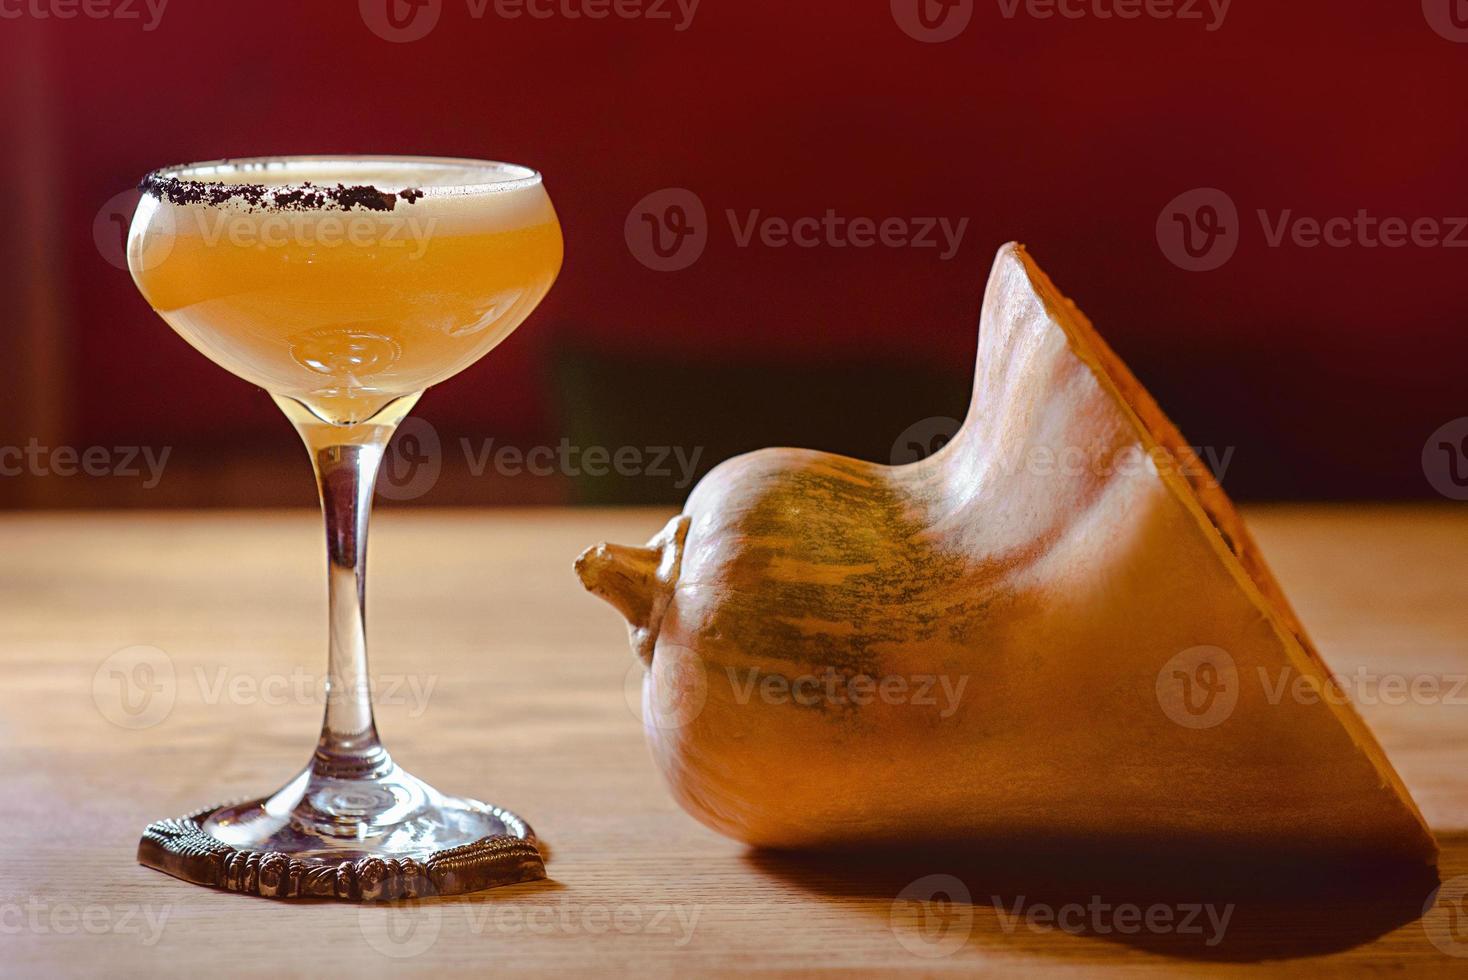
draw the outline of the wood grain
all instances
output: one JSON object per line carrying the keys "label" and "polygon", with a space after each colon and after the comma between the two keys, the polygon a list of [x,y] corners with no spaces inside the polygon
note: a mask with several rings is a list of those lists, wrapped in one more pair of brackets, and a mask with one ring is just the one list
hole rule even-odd
{"label": "wood grain", "polygon": [[[389,748],[409,769],[443,788],[516,808],[551,843],[550,880],[434,903],[397,906],[289,905],[190,887],[134,864],[137,837],[148,821],[222,799],[274,789],[303,763],[320,720],[315,684],[324,665],[324,593],[317,519],[310,512],[11,516],[0,517],[0,775],[0,965],[18,975],[139,976],[188,972],[281,977],[510,968],[548,973],[632,972],[649,975],[747,969],[1092,974],[1111,967],[1163,975],[1248,972],[1261,960],[1276,974],[1363,971],[1448,974],[1468,964],[1438,947],[1468,955],[1468,930],[1454,942],[1443,907],[1422,918],[1431,883],[1273,895],[1245,890],[1219,942],[1160,928],[1123,933],[1128,920],[1094,915],[1073,932],[1006,918],[1017,904],[1182,906],[1213,902],[1210,893],[1102,886],[1081,876],[1027,880],[1025,868],[959,866],[936,856],[863,869],[846,862],[752,854],[695,824],[671,803],[647,757],[634,705],[638,672],[616,612],[582,593],[569,563],[594,540],[644,541],[671,516],[664,511],[383,511],[374,526],[369,622],[381,698],[378,721]],[[1468,512],[1460,508],[1292,507],[1248,511],[1261,546],[1332,667],[1355,690],[1376,691],[1361,708],[1443,843],[1445,893],[1468,885],[1468,691],[1453,688],[1468,671]],[[953,874],[971,894],[972,904],[893,904],[903,888],[932,874]],[[111,667],[153,663],[152,701],[135,694],[127,715]],[[1386,677],[1437,681],[1439,693],[1398,698]]]}

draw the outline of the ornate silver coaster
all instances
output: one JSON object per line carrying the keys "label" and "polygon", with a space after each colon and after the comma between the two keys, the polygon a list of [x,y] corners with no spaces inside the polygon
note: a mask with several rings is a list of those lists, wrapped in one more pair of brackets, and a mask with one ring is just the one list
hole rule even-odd
{"label": "ornate silver coaster", "polygon": [[503,824],[508,832],[431,853],[425,859],[365,856],[351,861],[332,862],[296,858],[280,852],[237,849],[209,835],[203,828],[215,813],[238,805],[224,804],[148,825],[138,848],[138,863],[195,884],[275,899],[335,899],[347,901],[373,901],[453,895],[546,878],[544,859],[529,825],[512,813],[486,804],[485,811]]}

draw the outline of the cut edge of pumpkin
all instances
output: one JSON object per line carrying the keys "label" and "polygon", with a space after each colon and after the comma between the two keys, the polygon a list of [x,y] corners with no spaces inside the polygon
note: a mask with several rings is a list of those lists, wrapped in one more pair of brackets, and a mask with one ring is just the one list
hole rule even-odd
{"label": "cut edge of pumpkin", "polygon": [[[1061,328],[1073,352],[1081,359],[1130,420],[1147,445],[1148,453],[1159,449],[1178,464],[1155,468],[1168,489],[1194,516],[1216,554],[1253,603],[1265,615],[1297,670],[1335,677],[1309,638],[1243,521],[1218,482],[1202,475],[1207,472],[1176,426],[1073,301],[1064,295],[1019,242],[1002,245],[994,263],[1017,260],[1052,320]],[[1334,714],[1352,740],[1372,762],[1384,788],[1390,788],[1415,819],[1425,839],[1424,860],[1432,862],[1438,854],[1438,844],[1413,797],[1368,726],[1347,697],[1320,699]]]}

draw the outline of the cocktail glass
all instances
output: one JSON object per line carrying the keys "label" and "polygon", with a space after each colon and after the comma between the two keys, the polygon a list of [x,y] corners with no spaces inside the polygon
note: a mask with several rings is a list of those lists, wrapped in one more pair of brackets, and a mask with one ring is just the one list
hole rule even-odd
{"label": "cocktail glass", "polygon": [[449,158],[307,156],[222,161],[165,168],[145,177],[126,252],[135,282],[147,301],[185,340],[225,369],[266,389],[298,430],[315,466],[326,529],[330,631],[325,719],[315,753],[300,774],[271,796],[207,809],[149,826],[139,847],[140,862],[193,882],[278,898],[331,897],[355,900],[456,893],[544,876],[543,860],[526,823],[499,807],[441,793],[400,768],[380,743],[373,718],[364,624],[364,583],[368,519],[377,470],[395,427],[429,386],[456,374],[496,346],[537,306],[555,280],[563,256],[559,224],[538,172],[510,164]]}

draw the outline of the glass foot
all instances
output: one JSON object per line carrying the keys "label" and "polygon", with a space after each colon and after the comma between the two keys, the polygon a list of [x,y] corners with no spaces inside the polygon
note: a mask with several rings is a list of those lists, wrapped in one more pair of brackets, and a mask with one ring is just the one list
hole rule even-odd
{"label": "glass foot", "polygon": [[272,898],[329,898],[362,901],[458,894],[546,877],[543,858],[529,825],[509,811],[473,800],[446,796],[389,762],[371,778],[332,778],[309,768],[271,797],[203,809],[176,819],[159,821],[146,828],[138,852],[139,863],[193,883]]}

